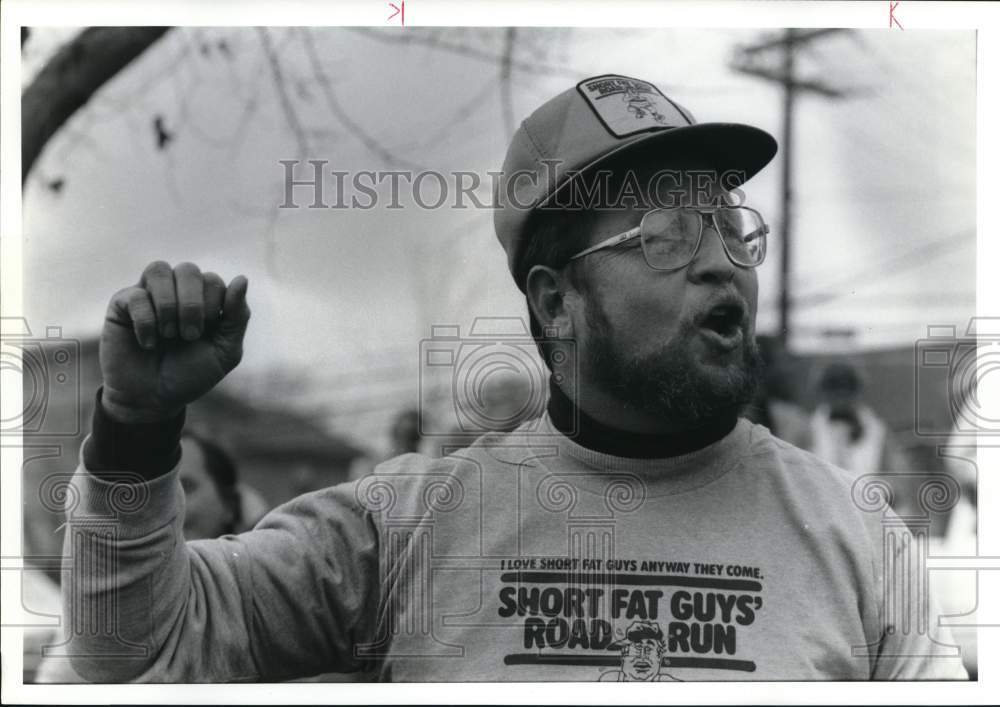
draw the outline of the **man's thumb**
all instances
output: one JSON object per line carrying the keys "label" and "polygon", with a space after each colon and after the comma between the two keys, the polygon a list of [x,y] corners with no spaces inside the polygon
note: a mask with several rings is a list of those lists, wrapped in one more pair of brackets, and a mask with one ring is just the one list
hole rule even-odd
{"label": "man's thumb", "polygon": [[248,281],[246,277],[239,275],[233,279],[227,287],[225,292],[218,335],[224,342],[228,346],[240,347],[250,316],[250,311],[246,298],[248,286]]}

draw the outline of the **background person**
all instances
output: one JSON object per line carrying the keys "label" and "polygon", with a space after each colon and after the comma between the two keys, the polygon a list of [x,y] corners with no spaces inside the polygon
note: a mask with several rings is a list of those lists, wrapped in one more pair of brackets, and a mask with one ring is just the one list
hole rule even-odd
{"label": "background person", "polygon": [[849,362],[836,362],[827,365],[820,374],[818,385],[818,403],[810,419],[811,451],[818,456],[858,476],[881,471],[904,471],[912,468],[888,426],[864,401],[864,389],[861,372]]}

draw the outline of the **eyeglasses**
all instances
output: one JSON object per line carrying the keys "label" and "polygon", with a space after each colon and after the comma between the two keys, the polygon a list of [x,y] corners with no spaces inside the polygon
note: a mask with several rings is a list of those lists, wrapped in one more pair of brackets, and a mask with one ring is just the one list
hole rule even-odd
{"label": "eyeglasses", "polygon": [[648,643],[644,644],[640,643],[630,643],[625,647],[624,652],[630,656],[639,657],[650,657],[660,651],[660,647],[652,643]]}
{"label": "eyeglasses", "polygon": [[617,246],[640,236],[643,255],[648,265],[653,269],[669,271],[684,268],[693,260],[701,244],[706,221],[715,229],[731,262],[738,266],[750,268],[758,266],[764,261],[766,250],[766,238],[769,228],[758,211],[747,206],[698,209],[685,207],[653,209],[644,214],[639,226],[609,238],[572,256],[571,261],[601,250]]}

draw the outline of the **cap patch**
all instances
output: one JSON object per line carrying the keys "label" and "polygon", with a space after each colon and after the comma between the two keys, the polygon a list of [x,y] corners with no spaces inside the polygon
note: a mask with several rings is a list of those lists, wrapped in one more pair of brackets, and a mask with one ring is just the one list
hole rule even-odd
{"label": "cap patch", "polygon": [[604,75],[584,80],[577,85],[578,90],[604,126],[614,137],[621,138],[645,131],[683,126],[691,124],[675,105],[651,83],[619,75]]}

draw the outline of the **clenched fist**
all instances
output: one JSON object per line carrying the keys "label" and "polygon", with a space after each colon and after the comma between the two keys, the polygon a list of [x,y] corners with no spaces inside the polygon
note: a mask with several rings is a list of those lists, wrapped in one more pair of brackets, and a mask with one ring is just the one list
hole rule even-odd
{"label": "clenched fist", "polygon": [[107,413],[121,423],[138,423],[165,420],[179,413],[184,406],[205,394],[227,375],[241,361],[243,340],[250,314],[246,300],[247,278],[238,275],[227,287],[218,274],[201,272],[193,263],[183,263],[173,268],[163,261],[157,261],[146,267],[138,285],[122,289],[113,296],[107,311],[100,344],[100,361],[104,383],[102,402]]}

